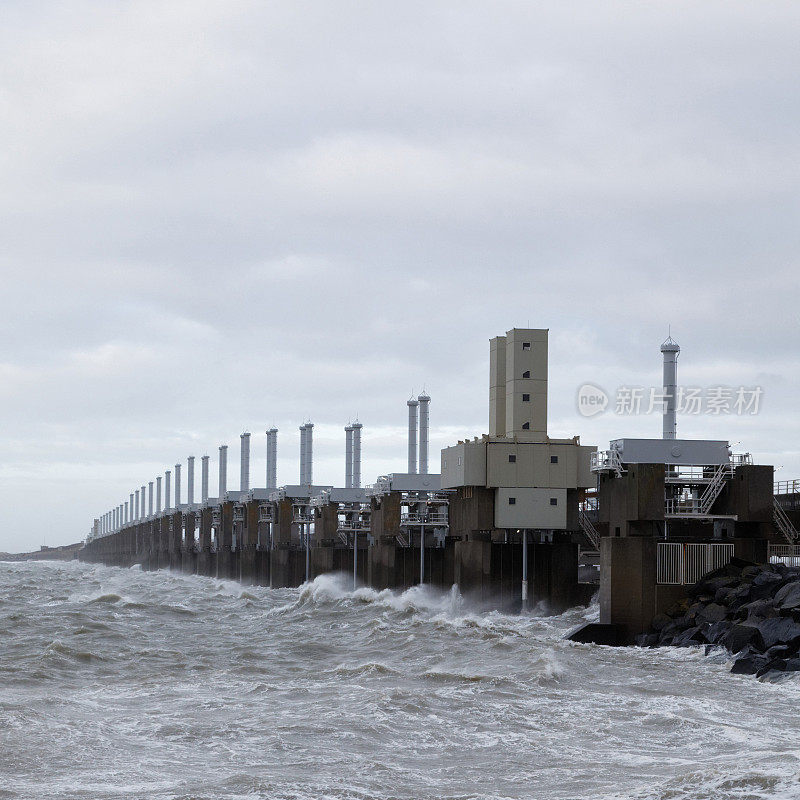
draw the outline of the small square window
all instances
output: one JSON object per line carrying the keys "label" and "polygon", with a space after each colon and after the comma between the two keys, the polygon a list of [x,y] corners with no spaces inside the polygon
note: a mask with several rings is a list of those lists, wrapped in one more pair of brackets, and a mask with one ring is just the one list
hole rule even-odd
{"label": "small square window", "polygon": [[557,464],[558,462],[558,456],[556,455],[551,455],[550,459],[550,463],[553,464]]}
{"label": "small square window", "polygon": [[524,393],[522,395],[522,401],[525,402],[529,402],[530,400],[530,394]]}
{"label": "small square window", "polygon": [[522,429],[525,430],[529,430],[530,428],[530,424],[529,422],[525,422],[524,424],[523,422]]}
{"label": "small square window", "polygon": [[530,372],[531,371],[527,370],[523,372],[522,378],[525,379],[529,379],[530,377]]}
{"label": "small square window", "polygon": [[531,348],[531,343],[529,342],[523,342],[522,345],[522,349],[525,350],[530,350]]}
{"label": "small square window", "polygon": [[514,497],[509,497],[508,500],[509,505],[515,505],[516,503],[516,498]]}
{"label": "small square window", "polygon": [[514,454],[510,454],[508,457],[509,464],[510,463],[516,463],[516,455]]}
{"label": "small square window", "polygon": [[552,506],[556,506],[558,505],[558,501],[557,498],[550,498],[550,505]]}

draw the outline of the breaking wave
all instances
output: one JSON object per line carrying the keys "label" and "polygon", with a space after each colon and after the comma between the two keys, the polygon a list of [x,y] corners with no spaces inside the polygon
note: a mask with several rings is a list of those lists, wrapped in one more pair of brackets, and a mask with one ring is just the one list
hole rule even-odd
{"label": "breaking wave", "polygon": [[441,798],[504,798],[635,800],[780,800],[800,796],[797,749],[800,682],[768,684],[728,674],[725,655],[679,648],[652,650],[597,647],[564,641],[566,631],[598,616],[597,605],[547,617],[541,609],[517,616],[484,611],[457,591],[415,587],[403,592],[352,586],[351,575],[325,575],[296,589],[268,589],[209,578],[72,564],[0,564],[0,769],[2,798],[152,798],[156,800],[236,798],[338,798],[342,800]]}

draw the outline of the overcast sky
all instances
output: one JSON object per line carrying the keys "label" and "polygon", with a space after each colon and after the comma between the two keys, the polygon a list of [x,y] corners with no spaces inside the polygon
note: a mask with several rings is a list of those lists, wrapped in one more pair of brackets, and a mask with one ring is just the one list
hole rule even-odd
{"label": "overcast sky", "polygon": [[211,453],[214,486],[218,445],[230,444],[229,488],[238,488],[238,434],[253,432],[252,485],[264,485],[265,428],[279,427],[278,483],[297,483],[300,423],[314,420],[316,482],[343,484],[344,424],[357,416],[364,425],[363,479],[405,469],[405,400],[425,387],[431,396],[431,464],[444,444],[488,430],[488,339],[516,326],[550,328],[550,433],[605,447],[616,436],[661,436],[659,415],[578,414],[575,392],[587,380],[614,394],[619,386],[660,386],[660,344],[670,330],[680,344],[679,379],[694,386],[761,386],[759,414],[679,416],[679,435],[728,439],[779,469],[776,478],[800,477],[798,314],[800,294],[800,5],[796,2],[434,2],[234,2],[7,2],[0,8],[0,330],[0,550],[24,550],[82,539],[95,517],[186,456]]}

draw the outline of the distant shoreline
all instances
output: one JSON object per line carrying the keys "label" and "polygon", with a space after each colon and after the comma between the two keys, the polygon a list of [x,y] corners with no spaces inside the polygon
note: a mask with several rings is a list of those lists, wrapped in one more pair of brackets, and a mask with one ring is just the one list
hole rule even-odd
{"label": "distant shoreline", "polygon": [[57,547],[50,547],[42,546],[40,550],[23,553],[0,553],[0,561],[18,562],[22,561],[43,560],[49,560],[66,561],[76,559],[78,551],[83,547],[83,542]]}

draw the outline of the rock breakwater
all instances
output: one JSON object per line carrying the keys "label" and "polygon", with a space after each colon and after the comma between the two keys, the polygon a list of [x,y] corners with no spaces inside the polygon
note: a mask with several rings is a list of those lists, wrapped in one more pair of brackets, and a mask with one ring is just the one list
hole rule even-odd
{"label": "rock breakwater", "polygon": [[736,657],[730,672],[775,677],[783,673],[800,671],[800,567],[788,567],[783,564],[758,565],[735,558],[729,564],[706,575],[688,591],[688,596],[667,613],[654,618],[651,632],[638,637],[637,644],[644,646],[705,646],[707,654],[717,648],[724,648]]}

